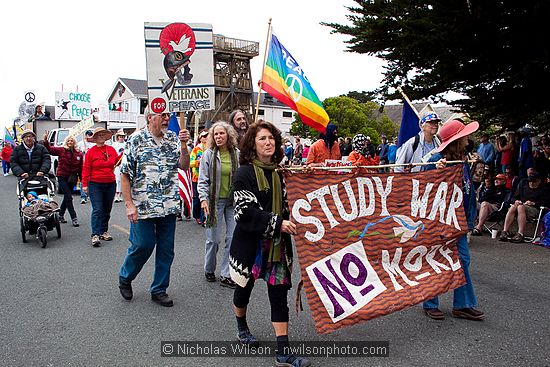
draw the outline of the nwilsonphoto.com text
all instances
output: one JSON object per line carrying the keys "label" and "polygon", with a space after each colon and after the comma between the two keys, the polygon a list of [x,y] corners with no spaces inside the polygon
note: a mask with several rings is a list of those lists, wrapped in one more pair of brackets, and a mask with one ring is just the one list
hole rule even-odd
{"label": "nwilsonphoto.com text", "polygon": [[[161,357],[244,357],[273,356],[277,351],[277,346],[276,342],[261,342],[259,347],[255,348],[240,344],[239,342],[225,341],[161,341]],[[283,351],[282,355],[292,353],[298,355],[309,357],[389,357],[389,341],[340,341],[336,342],[314,341],[293,341],[288,350]]]}

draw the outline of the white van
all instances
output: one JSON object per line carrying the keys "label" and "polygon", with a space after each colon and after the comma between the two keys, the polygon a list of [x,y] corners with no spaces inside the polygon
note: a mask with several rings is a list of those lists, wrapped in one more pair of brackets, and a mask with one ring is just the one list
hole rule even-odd
{"label": "white van", "polygon": [[[59,147],[63,146],[64,140],[68,136],[71,129],[67,128],[57,128],[49,131],[48,137],[48,141],[51,146]],[[58,162],[58,157],[53,155],[51,157],[51,166],[50,173],[55,174],[57,168]],[[82,135],[76,137],[77,143],[82,140]]]}

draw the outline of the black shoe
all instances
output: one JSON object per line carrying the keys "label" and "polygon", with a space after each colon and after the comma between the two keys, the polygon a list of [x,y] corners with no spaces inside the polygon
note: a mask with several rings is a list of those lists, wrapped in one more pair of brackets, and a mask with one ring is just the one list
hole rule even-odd
{"label": "black shoe", "polygon": [[73,218],[75,219],[72,219],[72,223],[73,227],[79,227],[79,222],[78,224],[77,218]]}
{"label": "black shoe", "polygon": [[236,287],[236,283],[231,279],[227,277],[220,276],[220,286],[222,286],[233,289]]}
{"label": "black shoe", "polygon": [[67,223],[67,220],[63,217],[65,216],[60,216],[59,218],[59,222],[62,223]]}
{"label": "black shoe", "polygon": [[205,273],[205,277],[208,282],[214,282],[216,281],[216,277],[214,273]]}
{"label": "black shoe", "polygon": [[239,332],[237,337],[241,345],[243,345],[255,348],[259,347],[259,343],[258,341],[251,333],[248,329]]}
{"label": "black shoe", "polygon": [[165,293],[160,293],[156,294],[152,294],[151,296],[151,299],[162,306],[167,307],[172,307],[173,305],[173,300]]}
{"label": "black shoe", "polygon": [[275,366],[280,367],[306,367],[311,366],[311,362],[308,358],[296,356],[294,354],[291,354],[287,355],[277,355],[276,358],[275,362]]}
{"label": "black shoe", "polygon": [[130,282],[127,282],[119,281],[119,289],[121,294],[124,299],[129,301],[130,300],[133,298],[133,292],[132,287]]}

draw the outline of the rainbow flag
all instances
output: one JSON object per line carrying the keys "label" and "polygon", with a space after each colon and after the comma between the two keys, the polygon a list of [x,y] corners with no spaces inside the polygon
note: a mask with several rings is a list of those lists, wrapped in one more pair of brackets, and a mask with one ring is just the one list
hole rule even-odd
{"label": "rainbow flag", "polygon": [[14,140],[13,138],[6,127],[5,128],[5,134],[4,141],[9,143],[13,146],[15,146],[16,145]]}
{"label": "rainbow flag", "polygon": [[279,41],[276,36],[272,34],[268,56],[262,78],[262,89],[281,102],[291,108],[298,113],[303,123],[314,128],[324,134],[327,125],[329,121],[329,117],[320,101],[300,66],[288,51]]}

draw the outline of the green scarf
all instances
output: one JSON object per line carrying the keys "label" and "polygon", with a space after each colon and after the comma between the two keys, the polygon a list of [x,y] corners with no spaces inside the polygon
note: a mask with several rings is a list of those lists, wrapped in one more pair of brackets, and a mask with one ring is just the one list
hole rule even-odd
{"label": "green scarf", "polygon": [[[218,195],[217,188],[217,169],[218,161],[217,163],[219,149],[216,145],[212,150],[212,158],[209,175],[210,181],[208,206],[209,214],[207,217],[205,224],[207,228],[213,228],[217,226],[217,211],[216,211]],[[231,201],[233,200],[232,180],[233,175],[236,170],[238,166],[237,158],[235,149],[233,147],[229,151],[231,159],[230,190],[228,200]]]}
{"label": "green scarf", "polygon": [[[283,195],[281,181],[279,175],[275,170],[277,167],[276,163],[265,164],[255,158],[252,163],[253,165],[259,191],[269,191],[270,187],[264,174],[263,168],[264,169],[272,171],[272,181],[271,185],[272,193],[272,212],[277,215],[282,215]],[[271,242],[268,259],[272,262],[276,262],[280,261],[280,237],[279,237]]]}

